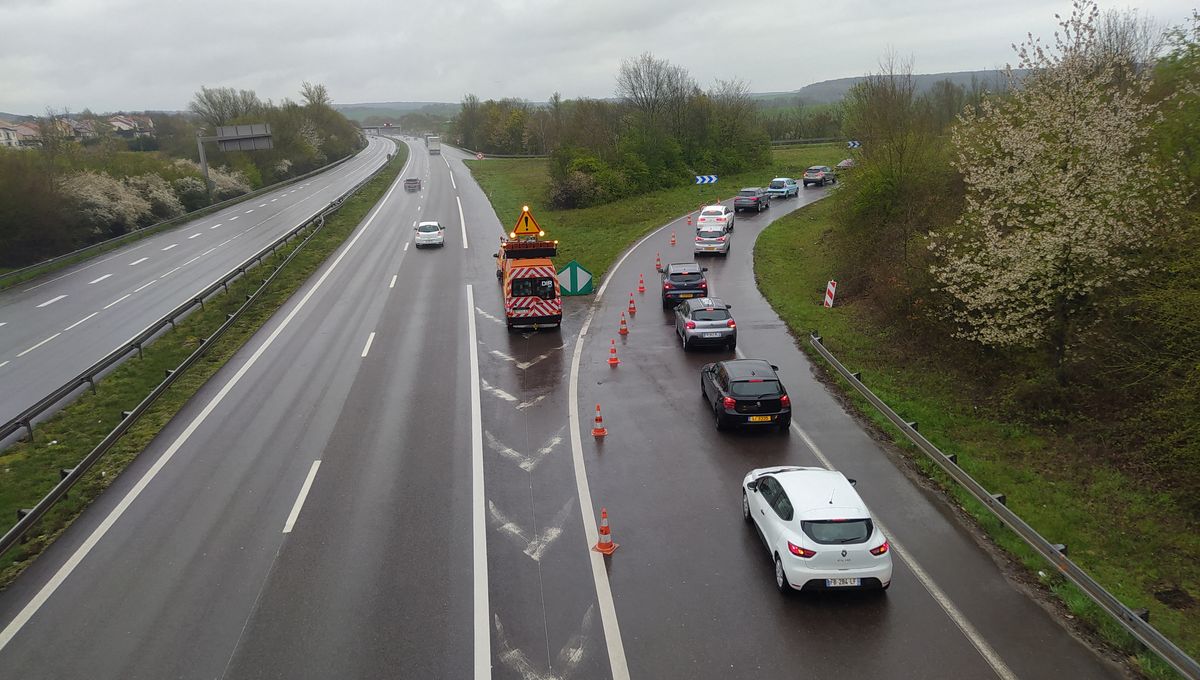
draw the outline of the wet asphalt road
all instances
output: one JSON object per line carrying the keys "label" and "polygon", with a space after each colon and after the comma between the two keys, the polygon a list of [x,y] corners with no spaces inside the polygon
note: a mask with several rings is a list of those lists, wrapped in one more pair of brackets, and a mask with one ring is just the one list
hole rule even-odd
{"label": "wet asphalt road", "polygon": [[76,375],[283,234],[383,164],[395,147],[390,140],[369,136],[367,149],[330,171],[262,195],[44,277],[0,291],[0,422],[7,421]]}
{"label": "wet asphalt road", "polygon": [[[454,149],[434,158],[412,142],[412,162],[402,177],[426,177],[423,193],[394,190],[349,242],[188,405],[132,466],[0,599],[0,675],[27,678],[501,678],[505,679],[831,677],[868,674],[890,678],[983,678],[999,676],[961,629],[962,621],[1016,678],[1118,676],[1008,581],[940,503],[912,485],[811,375],[806,361],[752,285],[750,243],[766,221],[820,194],[814,189],[757,217],[741,216],[729,261],[707,261],[714,292],[735,305],[741,350],[781,365],[803,434],[715,433],[697,394],[697,368],[721,353],[683,354],[655,297],[654,252],[671,261],[691,259],[686,245],[667,247],[668,231],[653,236],[618,267],[580,348],[576,345],[591,299],[568,299],[562,330],[507,332],[491,256],[503,228]],[[781,463],[819,464],[804,438],[860,483],[857,488],[902,547],[889,594],[783,599],[774,591],[768,555],[740,519],[738,482],[749,467]],[[603,362],[638,272],[649,280],[615,370]],[[419,219],[439,219],[448,229],[444,250],[405,249]],[[600,505],[609,508],[619,551],[603,560],[589,550]],[[577,450],[568,419],[572,356],[580,350]],[[588,434],[594,403],[602,403],[610,435],[599,446]],[[961,619],[952,618],[905,561],[916,562]],[[481,547],[487,571],[473,567],[472,554]],[[472,352],[478,360],[479,382],[471,380]]]}

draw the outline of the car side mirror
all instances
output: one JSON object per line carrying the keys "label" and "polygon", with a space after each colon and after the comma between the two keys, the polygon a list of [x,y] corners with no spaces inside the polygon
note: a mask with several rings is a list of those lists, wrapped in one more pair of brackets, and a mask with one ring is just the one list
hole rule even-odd
{"label": "car side mirror", "polygon": [[752,480],[746,484],[746,488],[751,491],[756,491],[758,484],[758,480]]}
{"label": "car side mirror", "polygon": [[498,253],[493,253],[492,256],[494,258],[498,258]]}
{"label": "car side mirror", "polygon": [[774,365],[771,365],[771,368],[776,371],[780,370],[778,366]]}
{"label": "car side mirror", "polygon": [[853,478],[847,478],[848,482],[853,486],[855,486],[857,482],[857,480]]}
{"label": "car side mirror", "polygon": [[727,310],[731,310],[732,309],[732,305],[726,304],[726,308]]}
{"label": "car side mirror", "polygon": [[708,268],[706,267],[702,267],[701,270],[703,272],[707,272],[708,270]]}

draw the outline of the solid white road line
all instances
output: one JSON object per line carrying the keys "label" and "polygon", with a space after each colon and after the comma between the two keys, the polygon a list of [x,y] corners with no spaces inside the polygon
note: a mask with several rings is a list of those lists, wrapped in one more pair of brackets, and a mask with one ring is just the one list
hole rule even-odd
{"label": "solid white road line", "polygon": [[133,291],[134,293],[139,292],[153,284],[156,280],[152,280],[148,282],[137,288]]}
{"label": "solid white road line", "polygon": [[54,339],[62,333],[55,333],[55,334],[45,339],[31,347],[17,354],[18,358],[22,357]]}
{"label": "solid white road line", "polygon": [[149,259],[148,257],[143,257],[139,259],[129,263],[129,266],[134,266]]}
{"label": "solid white road line", "polygon": [[199,237],[202,234],[199,232],[197,232],[188,237],[189,240]]}
{"label": "solid white road line", "polygon": [[37,308],[43,308],[48,306],[62,299],[69,297],[65,294],[55,297],[42,303],[37,305]]}
{"label": "solid white road line", "polygon": [[112,307],[131,296],[131,294],[126,294],[102,308],[104,311]]}
{"label": "solid white road line", "polygon": [[[887,537],[898,557],[903,560],[932,597],[986,661],[999,678],[1006,680],[1016,680],[1017,677],[985,639],[909,552],[899,544],[894,534],[876,519],[876,524]],[[836,469],[828,458],[823,454],[809,435],[793,420],[791,427],[802,439],[818,460],[828,469],[832,470]]]}
{"label": "solid white road line", "polygon": [[90,319],[98,315],[98,312],[94,312],[80,320],[63,329],[65,333],[65,331],[69,331]]}
{"label": "solid white road line", "polygon": [[365,345],[363,349],[361,354],[361,358],[366,358],[373,343],[375,336],[375,332],[371,332],[368,337]]}
{"label": "solid white road line", "polygon": [[322,460],[315,460],[313,463],[290,512],[286,520],[282,533],[286,534],[291,533],[320,466]]}
{"label": "solid white road line", "polygon": [[468,249],[468,244],[466,226],[461,200],[457,195],[456,200],[460,217],[460,223],[462,232],[463,248]]}
{"label": "solid white road line", "polygon": [[457,189],[457,188],[453,173],[454,172],[450,171],[449,174],[452,184],[452,188]]}
{"label": "solid white road line", "polygon": [[88,285],[92,285],[96,283],[100,282],[112,276],[112,274],[106,274],[88,283]]}
{"label": "solid white road line", "polygon": [[389,289],[394,288],[397,281],[398,275],[393,275],[389,284]]}
{"label": "solid white road line", "polygon": [[222,223],[218,223],[208,228],[211,230],[221,227],[224,224]]}
{"label": "solid white road line", "polygon": [[160,250],[164,251],[168,251],[178,246],[178,244],[172,244],[170,245],[165,247]]}
{"label": "solid white road line", "polygon": [[4,649],[78,566],[179,450],[263,355],[323,284],[369,228],[400,182],[407,167],[407,161],[396,181],[368,217],[363,226],[338,255],[310,289],[245,363],[171,444],[49,580],[0,632],[0,652]]}
{"label": "solid white road line", "polygon": [[468,284],[466,288],[469,343],[470,386],[471,412],[472,481],[473,578],[474,622],[474,680],[491,680],[491,639],[489,625],[490,610],[487,571],[486,527],[483,457],[483,443],[481,413],[481,389],[475,309],[472,285]]}

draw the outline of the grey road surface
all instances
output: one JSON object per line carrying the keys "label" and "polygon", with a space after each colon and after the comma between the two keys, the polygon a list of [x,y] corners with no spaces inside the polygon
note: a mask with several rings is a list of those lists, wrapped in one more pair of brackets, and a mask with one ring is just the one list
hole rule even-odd
{"label": "grey road surface", "polygon": [[391,140],[369,136],[368,146],[353,158],[327,172],[249,200],[47,276],[0,291],[0,423],[11,418],[76,375],[283,234],[380,166],[395,147]]}
{"label": "grey road surface", "polygon": [[[651,275],[654,251],[678,260],[660,233],[619,266],[591,328],[577,346],[590,299],[569,299],[562,330],[506,331],[491,253],[515,215],[499,221],[454,149],[433,157],[411,142],[414,154],[404,175],[427,179],[419,195],[396,188],[333,258],[191,402],[120,479],[8,590],[0,594],[0,670],[21,678],[495,678],[502,679],[836,677],[868,673],[887,678],[1116,677],[1114,672],[1012,584],[938,501],[914,486],[811,376],[806,362],[753,287],[748,246],[766,221],[807,198],[740,221],[733,256],[710,265],[715,288],[735,305],[745,350],[780,364],[797,408],[797,433],[778,435],[715,434],[696,394],[696,367],[717,355],[684,355],[671,338],[650,282],[615,370],[604,363],[618,317],[640,272]],[[902,546],[895,584],[887,595],[781,599],[774,591],[768,559],[739,516],[738,482],[749,467],[781,462],[819,464],[805,438],[859,481],[859,489]],[[576,379],[586,429],[595,403],[603,403],[610,434],[601,446],[586,436],[573,445],[567,394]],[[607,505],[620,549],[608,559],[591,552],[587,521]],[[417,251],[410,246],[416,220],[439,219],[448,230],[444,249]],[[570,371],[575,350],[583,351],[580,373]]]}

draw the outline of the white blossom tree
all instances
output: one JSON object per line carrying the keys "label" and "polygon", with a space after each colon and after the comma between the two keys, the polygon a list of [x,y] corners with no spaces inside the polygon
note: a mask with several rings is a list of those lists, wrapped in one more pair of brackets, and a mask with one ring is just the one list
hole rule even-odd
{"label": "white blossom tree", "polygon": [[[932,274],[952,301],[950,312],[960,336],[994,347],[1046,349],[1059,382],[1066,382],[1065,364],[1074,336],[1091,322],[1112,288],[1146,275],[1147,253],[1178,228],[1184,196],[1178,174],[1156,162],[1149,133],[1159,107],[1149,99],[1149,73],[1119,73],[1122,63],[1097,45],[1097,6],[1090,0],[1076,0],[1071,17],[1060,17],[1053,50],[1031,35],[1022,46],[1013,45],[1025,74],[1006,96],[986,98],[978,111],[965,110],[953,132],[956,168],[963,174],[967,194],[964,211],[953,229],[930,235],[929,245],[935,256]],[[1010,66],[1009,79],[1018,78]]]}

